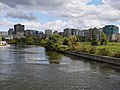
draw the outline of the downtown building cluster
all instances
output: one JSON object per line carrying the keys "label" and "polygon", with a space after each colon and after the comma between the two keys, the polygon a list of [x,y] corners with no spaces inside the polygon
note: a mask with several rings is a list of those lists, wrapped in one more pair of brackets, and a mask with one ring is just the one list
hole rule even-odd
{"label": "downtown building cluster", "polygon": [[114,25],[107,25],[101,28],[98,28],[94,27],[96,28],[85,29],[83,30],[70,28],[66,28],[62,31],[64,32],[53,31],[49,29],[47,30],[45,30],[45,32],[35,30],[31,30],[29,29],[25,30],[25,25],[17,24],[15,26],[14,24],[14,29],[11,28],[7,31],[9,32],[0,32],[0,35],[6,39],[20,38],[24,37],[22,38],[28,37],[34,35],[35,35],[41,38],[45,38],[49,36],[51,34],[59,34],[61,36],[66,36],[68,37],[74,35],[76,36],[87,37],[85,38],[89,39],[93,36],[92,35],[93,30],[96,34],[98,40],[100,40],[102,32],[104,32],[106,35],[108,39],[108,41],[116,41],[120,42],[120,38],[119,27],[118,27]]}
{"label": "downtown building cluster", "polygon": [[92,35],[92,32],[95,32],[97,39],[100,40],[102,32],[104,32],[106,35],[108,39],[108,41],[119,41],[120,43],[120,39],[119,28],[117,26],[113,25],[107,25],[101,28],[95,28],[97,27],[92,28],[85,30],[87,29],[82,30],[74,29],[70,29],[68,28],[64,29],[64,36],[71,36],[72,35],[86,37],[87,39],[91,39]]}

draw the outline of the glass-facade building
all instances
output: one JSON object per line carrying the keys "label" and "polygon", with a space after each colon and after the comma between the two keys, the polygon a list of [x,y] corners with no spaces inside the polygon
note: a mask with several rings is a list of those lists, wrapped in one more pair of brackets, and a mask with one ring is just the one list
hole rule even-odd
{"label": "glass-facade building", "polygon": [[107,26],[103,27],[103,32],[107,35],[111,35],[120,33],[119,32],[119,27],[118,27],[114,25],[105,25]]}

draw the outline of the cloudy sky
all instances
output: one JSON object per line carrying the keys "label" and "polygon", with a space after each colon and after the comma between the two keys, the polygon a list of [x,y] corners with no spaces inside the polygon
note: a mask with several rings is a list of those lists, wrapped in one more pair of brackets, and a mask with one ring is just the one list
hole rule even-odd
{"label": "cloudy sky", "polygon": [[0,30],[2,31],[10,29],[8,28],[13,28],[13,25],[19,23],[24,24],[27,30],[28,29],[44,30],[47,29],[57,30],[61,31],[64,28],[70,27],[69,28],[85,29],[95,27],[101,27],[105,25],[112,24],[120,26],[120,0],[0,0]]}

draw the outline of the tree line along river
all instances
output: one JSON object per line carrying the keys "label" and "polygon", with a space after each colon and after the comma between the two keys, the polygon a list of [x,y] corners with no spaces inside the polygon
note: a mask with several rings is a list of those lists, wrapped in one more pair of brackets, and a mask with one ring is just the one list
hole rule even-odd
{"label": "tree line along river", "polygon": [[0,47],[0,90],[120,90],[120,69],[119,67],[111,66],[110,64],[97,62],[82,58],[69,55],[65,55],[60,53],[45,50],[43,47],[37,46],[12,46],[8,47]]}

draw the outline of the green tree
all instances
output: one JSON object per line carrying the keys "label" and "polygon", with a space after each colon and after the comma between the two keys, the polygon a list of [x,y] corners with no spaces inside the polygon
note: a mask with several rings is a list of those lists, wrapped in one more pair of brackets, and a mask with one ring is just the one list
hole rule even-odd
{"label": "green tree", "polygon": [[100,45],[107,45],[108,40],[105,33],[103,31],[101,35]]}
{"label": "green tree", "polygon": [[2,39],[2,41],[5,41],[6,40],[3,36]]}
{"label": "green tree", "polygon": [[69,40],[66,36],[63,41],[63,45],[68,45]]}
{"label": "green tree", "polygon": [[16,40],[14,39],[13,39],[9,41],[9,44],[17,44]]}
{"label": "green tree", "polygon": [[2,41],[2,38],[0,34],[0,41]]}
{"label": "green tree", "polygon": [[22,44],[26,44],[27,39],[25,38],[20,38],[20,40]]}
{"label": "green tree", "polygon": [[27,38],[27,43],[26,44],[30,45],[34,45],[33,37],[31,36]]}
{"label": "green tree", "polygon": [[78,36],[77,39],[78,37],[78,41],[83,42],[87,42],[91,40],[87,37],[85,36]]}
{"label": "green tree", "polygon": [[98,45],[98,42],[97,37],[95,31],[93,31],[92,34],[91,41],[91,45],[96,46],[94,45]]}
{"label": "green tree", "polygon": [[54,50],[57,51],[60,47],[62,44],[62,40],[60,35],[56,34],[54,35],[52,34],[47,38],[46,39],[47,44],[46,42],[46,48],[50,50]]}
{"label": "green tree", "polygon": [[112,52],[110,48],[106,47],[101,47],[100,49],[99,47],[97,54],[100,55],[107,56],[111,56],[112,54]]}
{"label": "green tree", "polygon": [[77,40],[76,36],[71,36],[70,35],[69,40],[72,44],[76,44]]}
{"label": "green tree", "polygon": [[46,47],[47,41],[44,39],[43,38],[40,42],[40,45],[44,47]]}

